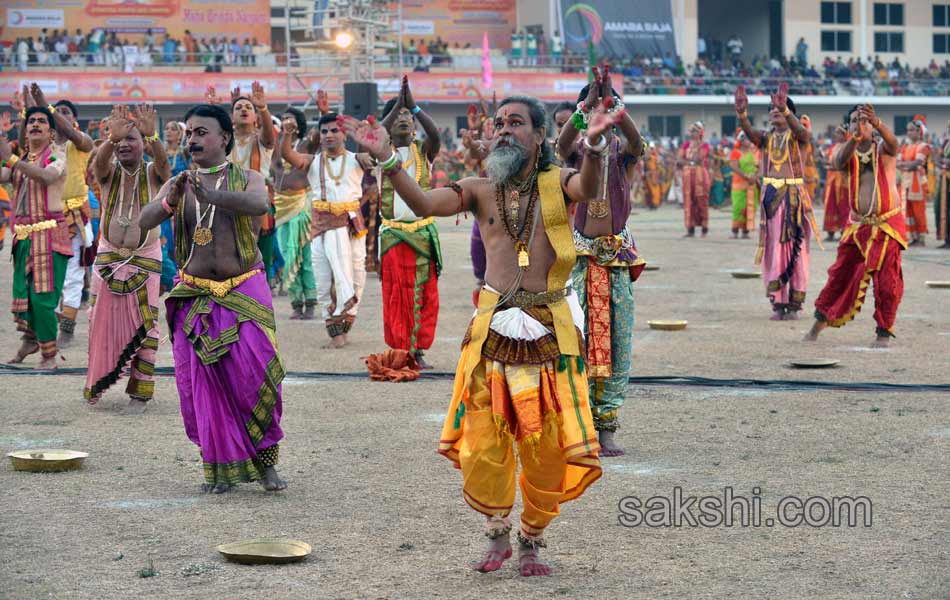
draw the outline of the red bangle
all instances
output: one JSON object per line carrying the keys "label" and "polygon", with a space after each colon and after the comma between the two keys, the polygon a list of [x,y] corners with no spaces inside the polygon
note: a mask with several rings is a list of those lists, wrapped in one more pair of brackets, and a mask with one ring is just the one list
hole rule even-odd
{"label": "red bangle", "polygon": [[172,208],[167,202],[167,197],[166,197],[162,199],[161,204],[164,210],[165,210],[167,214],[171,215],[175,213],[175,209]]}

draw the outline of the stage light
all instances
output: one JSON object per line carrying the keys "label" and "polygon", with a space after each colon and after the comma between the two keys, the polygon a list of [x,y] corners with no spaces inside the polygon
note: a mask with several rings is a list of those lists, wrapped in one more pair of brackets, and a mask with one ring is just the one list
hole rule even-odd
{"label": "stage light", "polygon": [[350,47],[353,43],[354,39],[353,35],[348,32],[339,32],[335,37],[335,43],[338,47],[342,49],[346,49]]}

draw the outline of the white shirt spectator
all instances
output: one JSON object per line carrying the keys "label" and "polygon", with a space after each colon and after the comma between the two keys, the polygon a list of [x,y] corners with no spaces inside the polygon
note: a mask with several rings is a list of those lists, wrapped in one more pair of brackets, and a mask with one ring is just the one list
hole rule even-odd
{"label": "white shirt spectator", "polygon": [[743,48],[743,42],[738,37],[734,37],[728,40],[727,45],[731,54],[735,59],[741,55]]}

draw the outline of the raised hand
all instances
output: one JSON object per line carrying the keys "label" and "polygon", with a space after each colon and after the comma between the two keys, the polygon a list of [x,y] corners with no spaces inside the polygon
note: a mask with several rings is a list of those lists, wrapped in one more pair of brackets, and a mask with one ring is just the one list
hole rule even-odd
{"label": "raised hand", "polygon": [[207,204],[208,202],[209,190],[202,183],[199,173],[193,170],[183,172],[188,174],[188,181],[194,193],[196,201]]}
{"label": "raised hand", "polygon": [[317,91],[316,97],[317,101],[317,106],[319,111],[321,115],[325,115],[330,112],[329,97],[325,90],[321,90],[323,89]]}
{"label": "raised hand", "polygon": [[11,101],[11,106],[16,114],[19,115],[25,108],[23,97],[20,90],[16,90]]}
{"label": "raised hand", "polygon": [[874,108],[871,104],[865,104],[858,108],[859,115],[869,123],[874,129],[878,129],[881,124],[880,119],[876,115]]}
{"label": "raised hand", "polygon": [[605,104],[608,100],[612,102],[613,95],[612,92],[612,83],[610,77],[610,64],[605,62],[603,68],[601,82],[601,97]]}
{"label": "raised hand", "polygon": [[157,114],[152,106],[143,104],[135,107],[134,112],[129,116],[144,138],[152,137],[156,133],[157,123]]}
{"label": "raised hand", "polygon": [[744,85],[740,84],[736,89],[734,97],[734,106],[737,114],[745,113],[748,109],[749,101]]}
{"label": "raised hand", "polygon": [[776,93],[771,96],[772,105],[780,111],[784,113],[787,108],[787,104],[789,87],[786,82],[782,82],[779,87]]}
{"label": "raised hand", "polygon": [[412,95],[409,83],[408,76],[404,74],[402,82],[402,91],[403,103],[406,108],[411,109],[415,108],[416,104]]}
{"label": "raised hand", "polygon": [[46,107],[50,104],[46,100],[43,92],[39,85],[35,82],[33,82],[30,87],[30,94],[32,97],[35,105],[38,106]]}
{"label": "raised hand", "polygon": [[233,105],[234,102],[242,95],[240,86],[237,86],[230,91],[231,104]]}
{"label": "raised hand", "polygon": [[3,112],[0,116],[0,133],[5,134],[10,131],[13,127],[12,117],[10,112]]}
{"label": "raised hand", "polygon": [[475,104],[470,104],[467,109],[466,113],[468,125],[468,130],[477,130],[479,127],[478,113],[478,109]]}
{"label": "raised hand", "polygon": [[209,86],[205,93],[205,99],[208,104],[216,105],[221,103],[221,98],[217,94],[214,86]]}
{"label": "raised hand", "polygon": [[170,207],[176,207],[183,200],[186,187],[188,180],[188,175],[189,171],[184,171],[175,177],[174,181],[170,188],[166,197],[166,201]]}
{"label": "raised hand", "polygon": [[602,85],[600,70],[596,67],[592,67],[592,71],[594,78],[589,86],[587,96],[584,100],[584,111],[588,112],[594,108],[599,103]]}
{"label": "raised hand", "polygon": [[602,134],[603,134],[622,119],[623,114],[618,112],[612,113],[607,113],[605,107],[598,106],[593,109],[586,133],[588,142],[594,142],[598,140]]}
{"label": "raised hand", "polygon": [[121,105],[114,105],[109,118],[109,125],[110,131],[109,138],[113,143],[117,143],[124,139],[135,126],[133,122],[130,118],[128,107]]}
{"label": "raised hand", "polygon": [[27,85],[22,86],[21,96],[25,105],[26,109],[36,106],[36,104],[31,94]]}
{"label": "raised hand", "polygon": [[339,120],[345,133],[371,155],[378,160],[385,160],[389,158],[392,151],[390,147],[390,138],[385,129],[375,122],[361,121],[351,117],[341,115]]}
{"label": "raised hand", "polygon": [[258,111],[263,111],[267,109],[267,103],[264,88],[257,80],[252,83],[252,90],[250,98],[252,103]]}
{"label": "raised hand", "polygon": [[282,134],[289,136],[292,138],[296,135],[297,131],[297,125],[295,119],[287,119],[282,122],[281,127]]}

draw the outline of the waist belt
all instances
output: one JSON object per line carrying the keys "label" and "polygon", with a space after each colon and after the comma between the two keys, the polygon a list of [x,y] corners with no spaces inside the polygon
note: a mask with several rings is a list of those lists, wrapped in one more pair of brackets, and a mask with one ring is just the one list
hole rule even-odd
{"label": "waist belt", "polygon": [[14,230],[16,239],[21,241],[26,239],[33,233],[37,233],[48,230],[57,228],[59,222],[54,219],[50,219],[35,223],[23,225],[19,224],[14,225]]}
{"label": "waist belt", "polygon": [[786,185],[801,185],[805,182],[803,178],[779,178],[763,177],[763,185],[771,185],[778,190]]}
{"label": "waist belt", "polygon": [[323,201],[314,201],[312,204],[313,209],[318,212],[329,213],[338,216],[350,212],[360,210],[360,201],[355,201],[338,203],[334,203]]}
{"label": "waist belt", "polygon": [[64,200],[64,212],[79,210],[84,206],[87,200],[87,196],[78,196]]}
{"label": "waist belt", "polygon": [[506,308],[527,308],[552,304],[565,297],[570,293],[570,288],[566,288],[561,290],[542,292],[531,292],[524,290],[519,290],[515,292],[501,305]]}
{"label": "waist belt", "polygon": [[235,288],[256,275],[263,272],[262,269],[254,269],[243,274],[227,279],[221,281],[197,277],[181,272],[180,277],[182,281],[194,287],[210,291],[216,297],[224,297]]}
{"label": "waist belt", "polygon": [[881,215],[877,215],[863,216],[852,213],[855,218],[862,224],[875,225],[880,225],[887,222],[887,220],[901,212],[901,208],[898,207],[888,212]]}
{"label": "waist belt", "polygon": [[383,218],[381,224],[384,227],[392,229],[396,229],[408,232],[415,232],[420,229],[434,223],[434,217],[428,217],[426,218],[412,222],[405,222],[395,221]]}

